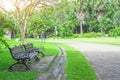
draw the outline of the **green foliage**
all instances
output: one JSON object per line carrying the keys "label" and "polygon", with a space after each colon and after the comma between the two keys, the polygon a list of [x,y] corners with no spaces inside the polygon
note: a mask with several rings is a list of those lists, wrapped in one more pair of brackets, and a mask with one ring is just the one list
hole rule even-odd
{"label": "green foliage", "polygon": [[[119,5],[120,1],[118,0],[76,0],[78,1],[72,0],[62,0],[61,3],[57,3],[57,5],[51,6],[52,5],[42,7],[40,10],[34,10],[34,13],[30,18],[28,22],[25,35],[28,37],[39,37],[42,31],[47,34],[48,37],[52,36],[57,37],[65,37],[70,36],[75,32],[81,32],[78,30],[79,31],[75,31],[78,26],[80,26],[79,23],[80,21],[77,20],[76,15],[78,12],[82,12],[85,14],[85,18],[83,22],[83,31],[86,32],[90,32],[94,31],[97,32],[101,30],[101,33],[108,32],[110,32],[110,36],[112,36],[114,31],[108,31],[118,26],[120,26],[120,12]],[[6,16],[6,15],[0,12],[0,28],[1,28],[0,32],[0,36],[3,36],[4,34],[4,30],[6,27],[7,31],[8,31],[12,33],[14,37],[16,37],[14,36],[21,37],[17,34],[20,34],[19,26],[14,20],[16,20],[18,19],[12,19],[9,15],[9,18],[4,16]],[[101,12],[102,13],[100,18],[98,21],[98,14],[99,16]],[[58,28],[56,29],[55,30],[55,25]],[[22,20],[21,20],[21,21],[25,22]],[[18,16],[13,16],[16,17]],[[29,13],[28,11],[27,13]],[[20,14],[22,14],[21,12]],[[20,21],[16,21],[18,22]],[[114,35],[116,35],[115,33]],[[15,23],[17,24],[14,24]]]}
{"label": "green foliage", "polygon": [[0,37],[3,37],[4,33],[5,34],[3,30],[1,28],[0,31]]}
{"label": "green foliage", "polygon": [[[46,13],[43,11],[44,7],[41,12],[41,14],[38,10],[36,13],[37,14],[32,16],[30,21],[29,22],[29,26],[27,30],[27,35],[35,37],[37,36],[41,36],[40,35],[42,32],[44,33],[48,33],[46,32],[48,31],[52,28],[50,27],[54,27],[55,22],[54,21],[50,16],[50,18],[43,15],[48,14],[47,12]],[[45,10],[47,11],[48,11],[49,10]],[[45,9],[46,9],[46,8],[45,7]],[[46,14],[43,14],[44,13]],[[37,16],[36,17],[36,15],[37,15]]]}
{"label": "green foliage", "polygon": [[111,37],[115,37],[120,36],[120,27],[116,27],[118,28],[112,29],[109,31],[109,36]]}
{"label": "green foliage", "polygon": [[12,28],[10,28],[14,26],[14,22],[13,19],[7,19],[3,25],[4,27],[9,29],[9,28],[13,29]]}
{"label": "green foliage", "polygon": [[4,29],[3,25],[5,21],[5,17],[3,13],[1,11],[0,14],[0,37],[3,37],[5,33],[3,30]]}
{"label": "green foliage", "polygon": [[1,28],[5,21],[5,16],[0,10],[0,28]]}
{"label": "green foliage", "polygon": [[88,38],[95,37],[93,38],[100,37],[104,36],[105,35],[101,33],[89,32],[91,33],[84,33],[80,36],[84,38]]}
{"label": "green foliage", "polygon": [[[67,1],[63,1],[62,3],[54,6],[46,7],[44,7],[40,10],[42,11],[35,12],[37,13],[33,16],[32,17],[30,21],[30,25],[31,24],[27,32],[29,32],[26,34],[30,34],[30,30],[32,33],[34,30],[34,35],[36,32],[36,35],[40,34],[40,31],[42,31],[42,26],[43,28],[45,33],[46,32],[48,34],[47,37],[51,36],[58,37],[64,37],[71,36],[73,34],[73,30],[76,25],[78,25],[78,22],[75,16],[74,8],[70,5],[76,6],[75,5],[74,3],[70,3]],[[43,25],[44,25],[46,26],[43,27]],[[37,28],[34,28],[35,27]]]}
{"label": "green foliage", "polygon": [[62,37],[68,37],[73,35],[71,34],[73,34],[71,29],[69,28],[71,27],[65,26],[60,26],[59,31],[59,36]]}
{"label": "green foliage", "polygon": [[[16,31],[18,31],[18,29],[19,28],[15,27],[14,20],[9,16],[11,15],[5,15],[7,14],[0,13],[0,37],[2,37],[8,32],[10,32],[11,33],[15,35]],[[13,35],[11,36],[14,37]],[[8,17],[5,17],[6,16]]]}
{"label": "green foliage", "polygon": [[7,42],[9,40],[7,39],[0,38],[0,48],[5,46],[6,47],[8,48],[9,46]]}
{"label": "green foliage", "polygon": [[21,36],[20,32],[19,34],[18,32],[15,37],[16,38],[20,38]]}
{"label": "green foliage", "polygon": [[115,11],[115,14],[113,16],[113,21],[115,22],[113,22],[115,26],[116,26],[120,25],[120,20],[119,22],[120,18],[120,10]]}
{"label": "green foliage", "polygon": [[106,15],[102,17],[100,23],[99,21],[99,26],[98,27],[103,30],[105,31],[112,27],[112,21],[108,15],[106,13]]}
{"label": "green foliage", "polygon": [[73,38],[77,38],[80,37],[80,34],[73,34],[72,36]]}
{"label": "green foliage", "polygon": [[8,41],[10,40],[3,38],[0,37],[0,52],[3,52],[3,48],[4,50],[7,46],[8,49],[9,46],[7,42]]}

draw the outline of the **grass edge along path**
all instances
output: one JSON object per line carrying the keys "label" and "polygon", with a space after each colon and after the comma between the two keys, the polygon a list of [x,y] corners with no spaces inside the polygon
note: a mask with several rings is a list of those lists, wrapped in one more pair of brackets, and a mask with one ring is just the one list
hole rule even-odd
{"label": "grass edge along path", "polygon": [[65,49],[66,53],[66,62],[65,71],[67,78],[67,80],[97,80],[97,78],[94,70],[91,66],[90,64],[85,57],[86,56],[84,56],[77,50],[69,46],[63,44],[59,44]]}
{"label": "grass edge along path", "polygon": [[106,37],[103,37],[99,38],[82,38],[70,39],[66,39],[69,41],[73,41],[82,42],[95,43],[99,44],[103,44],[116,45],[120,45],[120,38]]}

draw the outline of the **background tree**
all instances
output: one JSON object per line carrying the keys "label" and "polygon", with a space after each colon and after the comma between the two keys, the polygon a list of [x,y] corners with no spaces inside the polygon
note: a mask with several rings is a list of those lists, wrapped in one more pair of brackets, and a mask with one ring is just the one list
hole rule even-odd
{"label": "background tree", "polygon": [[27,27],[27,25],[29,18],[30,17],[37,6],[40,5],[41,8],[41,5],[46,5],[45,2],[46,0],[45,1],[39,0],[7,0],[5,1],[10,3],[8,4],[11,4],[14,8],[14,10],[12,11],[7,11],[9,10],[5,9],[4,0],[2,0],[0,4],[0,8],[7,13],[11,15],[12,15],[13,18],[16,25],[19,26],[20,31],[21,35],[21,40],[24,45],[25,43],[25,34]]}
{"label": "background tree", "polygon": [[[55,0],[12,0],[8,0],[8,2],[13,3],[13,5],[14,11],[10,11],[6,10],[1,1],[0,9],[10,15],[9,17],[13,17],[13,21],[12,19],[5,19],[9,21],[8,22],[4,22],[4,26],[8,26],[12,26],[11,29],[15,34],[20,33],[21,33],[21,37],[22,43],[25,43],[25,37],[29,37],[29,35],[36,38],[36,37],[41,35],[39,34],[43,31],[48,37],[50,36],[63,37],[70,36],[73,34],[82,32],[81,33],[81,35],[84,31],[84,33],[88,32],[100,32],[106,34],[113,32],[109,30],[114,29],[118,29],[116,28],[120,26],[120,21],[119,23],[120,17],[120,7],[119,5],[120,1],[118,0],[77,0],[63,0],[59,1]],[[82,23],[80,27],[79,24],[79,23]],[[9,28],[9,32],[10,30],[10,28],[10,27]],[[33,30],[34,32],[34,33],[32,32]],[[5,0],[1,0],[3,1]]]}

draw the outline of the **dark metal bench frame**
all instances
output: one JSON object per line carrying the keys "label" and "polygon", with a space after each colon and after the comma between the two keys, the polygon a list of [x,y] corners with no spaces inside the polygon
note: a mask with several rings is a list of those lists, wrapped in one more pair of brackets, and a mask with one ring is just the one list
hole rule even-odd
{"label": "dark metal bench frame", "polygon": [[33,50],[28,52],[27,50],[26,52],[24,48],[21,44],[20,46],[16,46],[12,48],[9,48],[12,58],[17,61],[17,62],[11,65],[11,66],[7,69],[11,71],[12,69],[13,71],[12,67],[17,64],[21,64],[25,65],[26,69],[26,70],[30,70],[30,69],[26,63],[29,59],[30,62],[31,58],[33,58],[34,56],[35,61],[39,61],[39,59],[36,55],[39,53],[35,51],[33,51]]}

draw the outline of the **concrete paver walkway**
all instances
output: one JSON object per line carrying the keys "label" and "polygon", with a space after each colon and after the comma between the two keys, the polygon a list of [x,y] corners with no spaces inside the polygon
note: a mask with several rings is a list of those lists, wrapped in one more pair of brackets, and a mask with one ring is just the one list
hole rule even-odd
{"label": "concrete paver walkway", "polygon": [[98,78],[98,80],[120,80],[120,47],[118,46],[109,45],[97,44],[88,43],[78,42],[61,42],[63,43],[71,46],[79,50],[84,54],[89,61],[95,70]]}

